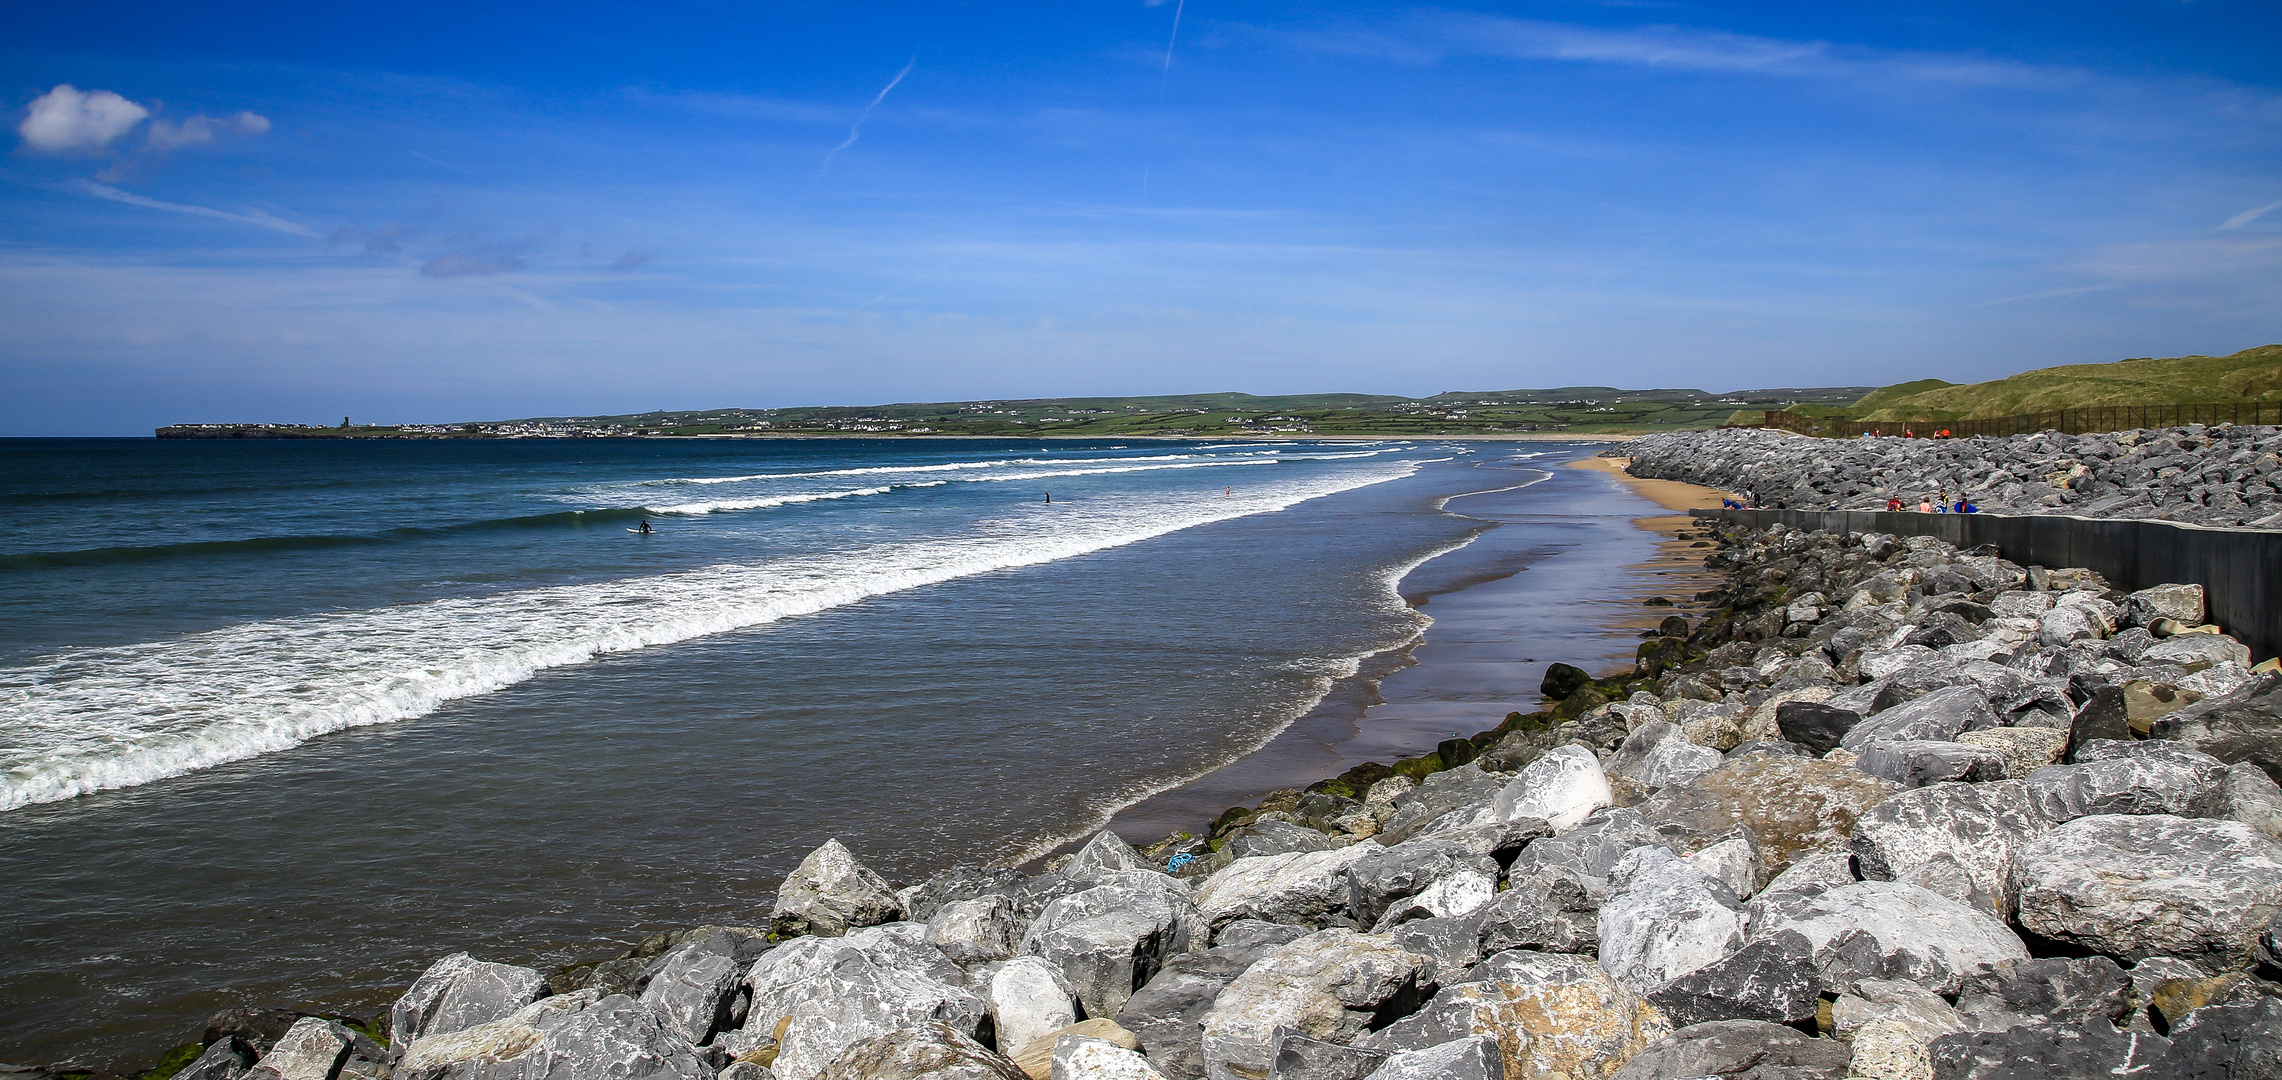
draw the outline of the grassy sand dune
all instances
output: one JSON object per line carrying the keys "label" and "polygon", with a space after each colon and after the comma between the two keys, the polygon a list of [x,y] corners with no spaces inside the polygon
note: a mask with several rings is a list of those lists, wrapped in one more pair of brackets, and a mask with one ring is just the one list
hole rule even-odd
{"label": "grassy sand dune", "polygon": [[1928,379],[1884,388],[1867,395],[1846,411],[1857,419],[1874,421],[1937,420],[2003,416],[2098,406],[2282,401],[2282,343],[2256,347],[2223,357],[2199,356],[2131,359],[2112,363],[2067,365],[2029,371],[1991,382],[1956,385]]}

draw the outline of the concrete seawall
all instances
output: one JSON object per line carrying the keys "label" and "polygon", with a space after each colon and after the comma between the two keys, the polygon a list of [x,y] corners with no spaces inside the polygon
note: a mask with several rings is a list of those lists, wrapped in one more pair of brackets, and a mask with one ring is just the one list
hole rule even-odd
{"label": "concrete seawall", "polygon": [[2262,659],[2282,653],[2282,531],[2210,527],[2131,519],[1901,512],[1698,509],[1693,516],[1764,527],[1777,522],[1798,529],[1932,536],[1962,548],[1987,544],[1996,546],[2005,558],[2017,563],[2093,569],[2121,588],[2134,589],[2169,582],[2204,585],[2211,619],[2254,650],[2254,658]]}

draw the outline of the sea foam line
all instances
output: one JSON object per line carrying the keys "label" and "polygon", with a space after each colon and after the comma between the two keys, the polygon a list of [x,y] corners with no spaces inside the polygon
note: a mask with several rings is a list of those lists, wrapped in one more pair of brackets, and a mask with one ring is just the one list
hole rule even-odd
{"label": "sea foam line", "polygon": [[719,477],[664,478],[639,482],[638,486],[712,485],[770,480],[839,476],[900,474],[999,468],[1021,465],[1091,464],[1103,461],[1159,461],[1184,460],[1195,456],[1184,454],[1085,459],[1008,459],[985,461],[957,462],[915,466],[880,466],[784,473],[772,473]]}
{"label": "sea foam line", "polygon": [[0,811],[131,786],[283,750],[329,732],[418,717],[454,700],[499,690],[552,668],[822,611],[876,596],[978,574],[1058,561],[1217,521],[1281,510],[1300,502],[1409,475],[1418,465],[1393,460],[1335,476],[1292,478],[1277,487],[1235,495],[1155,495],[1019,512],[963,538],[877,546],[761,565],[722,565],[673,574],[248,623],[169,640],[64,653],[0,672]]}
{"label": "sea foam line", "polygon": [[643,508],[654,514],[701,515],[713,512],[771,508],[791,504],[883,494],[898,490],[935,487],[953,483],[1003,482],[1181,469],[1278,464],[1276,460],[1229,459],[1216,461],[1006,473],[956,477],[952,479],[895,484],[832,492],[809,493],[676,504]]}

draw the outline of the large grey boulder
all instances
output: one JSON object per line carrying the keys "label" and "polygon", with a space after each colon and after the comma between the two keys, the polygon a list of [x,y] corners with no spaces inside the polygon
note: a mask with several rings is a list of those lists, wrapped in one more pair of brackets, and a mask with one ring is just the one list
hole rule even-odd
{"label": "large grey boulder", "polygon": [[478,961],[463,952],[440,959],[416,979],[390,1010],[391,1032],[395,1041],[408,1041],[429,1035],[459,1030],[510,1016],[539,998],[546,990],[545,977],[533,969]]}
{"label": "large grey boulder", "polygon": [[2021,927],[2045,938],[2132,963],[2149,956],[2171,956],[2192,962],[2215,974],[2252,964],[2259,934],[2282,908],[2282,846],[2238,822],[2188,819],[2159,815],[2094,815],[2065,823],[2024,847],[2017,856],[2014,880]]}
{"label": "large grey boulder", "polygon": [[1068,877],[1083,877],[1091,874],[1158,869],[1121,837],[1111,830],[1105,829],[1099,831],[1066,862],[1057,871]]}
{"label": "large grey boulder", "polygon": [[1426,972],[1426,980],[1439,984],[1472,967],[1485,955],[1481,945],[1485,910],[1462,916],[1425,918],[1401,923],[1382,932],[1388,940],[1404,950],[1426,958],[1431,962]]}
{"label": "large grey boulder", "polygon": [[1505,779],[1486,773],[1480,765],[1471,763],[1428,775],[1414,787],[1395,796],[1392,801],[1393,811],[1376,836],[1381,844],[1394,845],[1420,833],[1452,812],[1486,807],[1506,783]]}
{"label": "large grey boulder", "polygon": [[1110,1017],[1173,956],[1207,949],[1210,929],[1183,882],[1153,871],[1126,871],[1098,876],[1095,886],[1051,902],[1032,923],[1022,941],[1021,953],[1042,957],[1058,965],[1074,987],[1089,1016]]}
{"label": "large grey boulder", "polygon": [[1219,944],[1207,952],[1174,957],[1152,980],[1130,998],[1115,1020],[1136,1035],[1142,1050],[1159,1070],[1178,1080],[1201,1080],[1205,1075],[1202,1042],[1202,1021],[1223,989],[1254,962],[1278,948],[1308,934],[1301,928],[1240,921],[1222,929]]}
{"label": "large grey boulder", "polygon": [[685,1040],[668,1029],[657,1014],[630,997],[615,995],[602,999],[551,1029],[522,1060],[519,1080],[712,1080],[714,1073]]}
{"label": "large grey boulder", "polygon": [[1818,756],[1838,747],[1841,741],[1863,718],[1861,713],[1823,703],[1792,701],[1778,705],[1776,712],[1777,728],[1783,739],[1805,748]]}
{"label": "large grey boulder", "polygon": [[1060,1035],[1054,1043],[1050,1060],[1049,1080],[1164,1080],[1162,1074],[1141,1054],[1110,1041],[1072,1032]]}
{"label": "large grey boulder", "polygon": [[1935,690],[1913,700],[1868,717],[1848,730],[1841,740],[1840,747],[1858,753],[1881,742],[1908,740],[1950,741],[1963,732],[2000,726],[1985,694],[1979,687],[1967,685]]}
{"label": "large grey boulder", "polygon": [[780,1080],[808,1080],[849,1046],[882,1035],[940,1020],[972,1038],[987,1014],[987,1004],[965,986],[966,974],[923,940],[924,929],[906,922],[857,930],[839,938],[809,937],[790,941],[756,960],[745,976],[752,991],[744,1031],[775,1035],[782,1023],[779,1053],[772,1067]]}
{"label": "large grey boulder", "polygon": [[2248,685],[2154,720],[2150,728],[2154,738],[2182,743],[2228,764],[2247,762],[2256,765],[2282,783],[2282,674],[2270,673]]}
{"label": "large grey boulder", "polygon": [[1731,954],[1670,981],[1646,996],[1675,1024],[1684,1026],[1715,1021],[1746,1020],[1798,1026],[1815,1020],[1824,978],[1815,961],[1815,945],[1798,932],[1785,930],[1752,940]]}
{"label": "large grey boulder", "polygon": [[1812,945],[1825,990],[1842,993],[1864,978],[1907,980],[1940,994],[1954,994],[1966,976],[2004,961],[2029,958],[2025,946],[2003,923],[1984,912],[1922,888],[1894,882],[1864,881],[1815,892],[1786,907],[1759,907],[1771,899],[1766,893],[1754,900],[1754,909],[1767,915],[1753,917],[1752,932],[1754,939],[1788,930],[1798,932]]}
{"label": "large grey boulder", "polygon": [[1862,978],[1851,993],[1840,995],[1830,1006],[1835,1037],[1851,1043],[1850,1075],[1861,1080],[1919,1080],[1930,1071],[1929,1046],[1935,1038],[1966,1029],[1963,1018],[1943,999],[1915,983]]}
{"label": "large grey boulder", "polygon": [[2170,1051],[2159,1063],[2160,1075],[2188,1080],[2244,1080],[2282,1076],[2282,998],[2262,997],[2195,1009],[2170,1032]]}
{"label": "large grey boulder", "polygon": [[1667,843],[1667,838],[1632,808],[1618,808],[1596,814],[1581,825],[1560,836],[1540,839],[1527,845],[1508,866],[1509,879],[1526,875],[1538,867],[1559,865],[1569,867],[1595,879],[1605,879],[1619,860],[1633,849],[1644,845]]}
{"label": "large grey boulder", "polygon": [[1691,781],[1669,786],[1633,809],[1664,836],[1692,848],[1716,843],[1743,827],[1755,837],[1766,869],[1777,874],[1799,857],[1828,852],[1847,853],[1852,830],[1860,815],[1901,789],[1897,785],[1835,761],[1756,754],[1733,760]]}
{"label": "large grey boulder", "polygon": [[1428,962],[1383,940],[1342,929],[1320,931],[1279,948],[1255,962],[1223,990],[1204,1019],[1202,1046],[1208,1074],[1214,1080],[1256,1080],[1268,1071],[1280,1029],[1288,1028],[1313,1038],[1343,1043],[1392,1017],[1408,1013],[1430,988],[1419,984]]}
{"label": "large grey boulder", "polygon": [[1953,782],[1977,783],[2002,779],[2006,773],[2006,761],[2002,754],[1990,748],[1954,741],[1932,740],[1889,740],[1865,746],[1855,761],[1855,767],[1869,774],[1893,781],[1905,788],[1914,788],[1936,783]]}
{"label": "large grey boulder", "polygon": [[1599,761],[1591,751],[1576,745],[1556,746],[1524,768],[1516,778],[1499,790],[1491,805],[1497,820],[1510,821],[1525,818],[1543,819],[1558,833],[1577,826],[1595,811],[1613,804],[1613,795]]}
{"label": "large grey boulder", "polygon": [[1467,975],[1467,982],[1443,988],[1417,1012],[1358,1040],[1360,1045],[1397,1051],[1419,1050],[1478,1035],[1497,1039],[1505,1077],[1606,1077],[1672,1029],[1664,1016],[1585,957],[1511,951],[1487,959]]}
{"label": "large grey boulder", "polygon": [[1610,1080],[1671,1080],[1679,1077],[1730,1080],[1841,1080],[1848,1075],[1849,1045],[1830,1039],[1811,1039],[1791,1027],[1753,1020],[1725,1020],[1684,1026],[1648,1046],[1611,1076]]}
{"label": "large grey boulder", "polygon": [[351,1070],[352,1061],[370,1063],[366,1069],[353,1071],[365,1076],[377,1075],[385,1052],[367,1037],[337,1022],[318,1017],[301,1017],[244,1075],[251,1080],[334,1080]]}
{"label": "large grey boulder", "polygon": [[2196,669],[2230,663],[2249,666],[2251,655],[2248,647],[2227,635],[2198,633],[2176,635],[2156,643],[2141,654],[2140,662],[2144,664],[2174,664]]}
{"label": "large grey boulder", "polygon": [[952,1026],[935,1021],[880,1034],[847,1047],[818,1073],[819,1080],[1032,1080],[1012,1063]]}
{"label": "large grey boulder", "polygon": [[2253,764],[2246,763],[2230,765],[2199,816],[2239,821],[2271,839],[2282,840],[2282,787]]}
{"label": "large grey boulder", "polygon": [[1989,970],[1966,977],[1955,1006],[1973,1030],[1999,1031],[2018,1026],[2079,1026],[2096,1018],[2120,1025],[2133,1006],[2133,990],[2125,971],[2105,956],[2072,959],[2050,958],[2000,962]]}
{"label": "large grey boulder", "polygon": [[2123,608],[2123,621],[2130,626],[2146,627],[2159,619],[2170,619],[2189,626],[2202,624],[2205,613],[2205,593],[2201,584],[2162,584],[2132,592],[2126,598]]}
{"label": "large grey boulder", "polygon": [[1606,771],[1627,778],[1645,789],[1652,790],[1708,772],[1724,762],[1724,756],[1714,748],[1693,744],[1679,725],[1659,720],[1637,726],[1605,766]]}
{"label": "large grey boulder", "polygon": [[1392,1056],[1391,1052],[1336,1043],[1310,1037],[1294,1031],[1285,1031],[1278,1038],[1274,1057],[1268,1072],[1268,1080],[1365,1080]]}
{"label": "large grey boulder", "polygon": [[963,964],[983,963],[1012,957],[1027,927],[1016,910],[1013,898],[1000,894],[991,894],[943,904],[928,922],[925,940],[955,962]]}
{"label": "large grey boulder", "polygon": [[742,979],[737,965],[728,956],[685,945],[668,954],[666,962],[643,990],[639,1000],[659,1015],[667,1028],[694,1045],[707,1042],[715,1032],[732,1026],[732,1011]]}
{"label": "large grey boulder", "polygon": [[2213,757],[2172,743],[2091,740],[2076,749],[2075,764],[2047,766],[2033,771],[2026,784],[2040,815],[2055,824],[2096,814],[2165,814],[2194,817],[2205,807],[2228,767]]}
{"label": "large grey boulder", "polygon": [[1374,1072],[1369,1074],[1371,1080],[1505,1080],[1504,1059],[1497,1040],[1487,1036],[1474,1036],[1415,1050],[1407,1050],[1393,1054]]}
{"label": "large grey boulder", "polygon": [[1662,847],[1649,846],[1636,849],[1620,861],[1609,879],[1609,893],[1598,914],[1599,966],[1637,993],[1646,994],[1673,979],[1720,960],[1743,945],[1746,924],[1740,903],[1729,888]]}
{"label": "large grey boulder", "polygon": [[506,1018],[452,1032],[426,1036],[394,1046],[398,1055],[393,1075],[396,1080],[501,1080],[521,1073],[522,1057],[538,1046],[547,1033],[561,1026],[604,997],[599,991],[590,988],[541,999]]}
{"label": "large grey boulder", "polygon": [[1373,933],[1385,933],[1402,924],[1418,920],[1449,919],[1470,915],[1488,906],[1497,894],[1497,874],[1468,869],[1439,879],[1422,891],[1391,905],[1373,929]]}
{"label": "large grey boulder", "polygon": [[[1947,1034],[1934,1039],[1928,1049],[1933,1080],[2049,1080],[2061,1077],[2147,1077],[2182,1078],[2191,1074],[2165,1071],[2171,1049],[2168,1039],[2147,1032],[2121,1032],[2102,1020],[2071,1026],[2022,1026],[1994,1032],[1974,1031]],[[2204,1074],[2214,1080],[2227,1074]]]}
{"label": "large grey boulder", "polygon": [[1274,820],[1265,820],[1230,831],[1223,848],[1232,858],[1243,858],[1329,850],[1343,845],[1339,840],[1325,833],[1296,824]]}
{"label": "large grey boulder", "polygon": [[1508,885],[1477,918],[1480,956],[1514,949],[1564,953],[1593,953],[1599,950],[1598,917],[1605,894],[1604,880],[1563,862],[1524,867],[1518,863],[1508,878]]}
{"label": "large grey boulder", "polygon": [[1215,927],[1237,919],[1310,924],[1347,906],[1350,895],[1348,869],[1352,864],[1383,849],[1375,840],[1365,840],[1350,846],[1322,852],[1302,852],[1237,860],[1206,879],[1196,892],[1195,904]]}
{"label": "large grey boulder", "polygon": [[944,904],[992,894],[1012,895],[1028,881],[1020,871],[998,867],[958,866],[938,873],[921,884],[897,891],[897,903],[910,921],[929,922]]}
{"label": "large grey boulder", "polygon": [[1421,893],[1439,881],[1466,870],[1489,875],[1494,881],[1499,869],[1495,860],[1455,843],[1420,839],[1364,854],[1348,865],[1349,909],[1359,924],[1376,925],[1392,905]]}
{"label": "large grey boulder", "polygon": [[1016,1051],[1035,1040],[1076,1023],[1082,1014],[1076,990],[1058,966],[1040,957],[1026,956],[995,966],[982,989],[986,998],[997,1045]]}
{"label": "large grey boulder", "polygon": [[781,884],[770,922],[778,934],[836,936],[854,929],[893,921],[902,914],[899,900],[883,879],[859,863],[835,837],[811,852]]}
{"label": "large grey boulder", "polygon": [[224,1036],[205,1047],[199,1056],[174,1075],[182,1080],[239,1080],[254,1064],[258,1056],[251,1045],[237,1036]]}
{"label": "large grey boulder", "polygon": [[1907,881],[1923,867],[1945,860],[1959,869],[1961,888],[1947,887],[1949,882],[1918,882],[1950,898],[2003,918],[2011,909],[2011,873],[2015,851],[2049,829],[2049,823],[2037,810],[2025,781],[2006,781],[1987,784],[1948,783],[1903,792],[1871,809],[1854,827],[1853,846],[1863,877],[1872,880]]}

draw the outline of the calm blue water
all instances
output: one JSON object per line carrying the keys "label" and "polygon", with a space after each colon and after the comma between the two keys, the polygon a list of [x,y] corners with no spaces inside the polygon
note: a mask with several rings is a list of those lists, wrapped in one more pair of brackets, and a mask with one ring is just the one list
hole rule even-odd
{"label": "calm blue water", "polygon": [[1409,641],[1423,621],[1394,591],[1403,572],[1487,527],[1438,508],[1447,496],[1542,481],[1543,447],[1446,443],[1207,445],[1054,441],[0,442],[0,770],[0,1059],[114,1064],[187,1037],[215,1007],[324,1004],[367,1013],[443,951],[545,965],[655,926],[761,919],[784,871],[833,834],[890,877],[1045,851],[1130,804],[1245,755],[1307,712],[1362,658]]}

